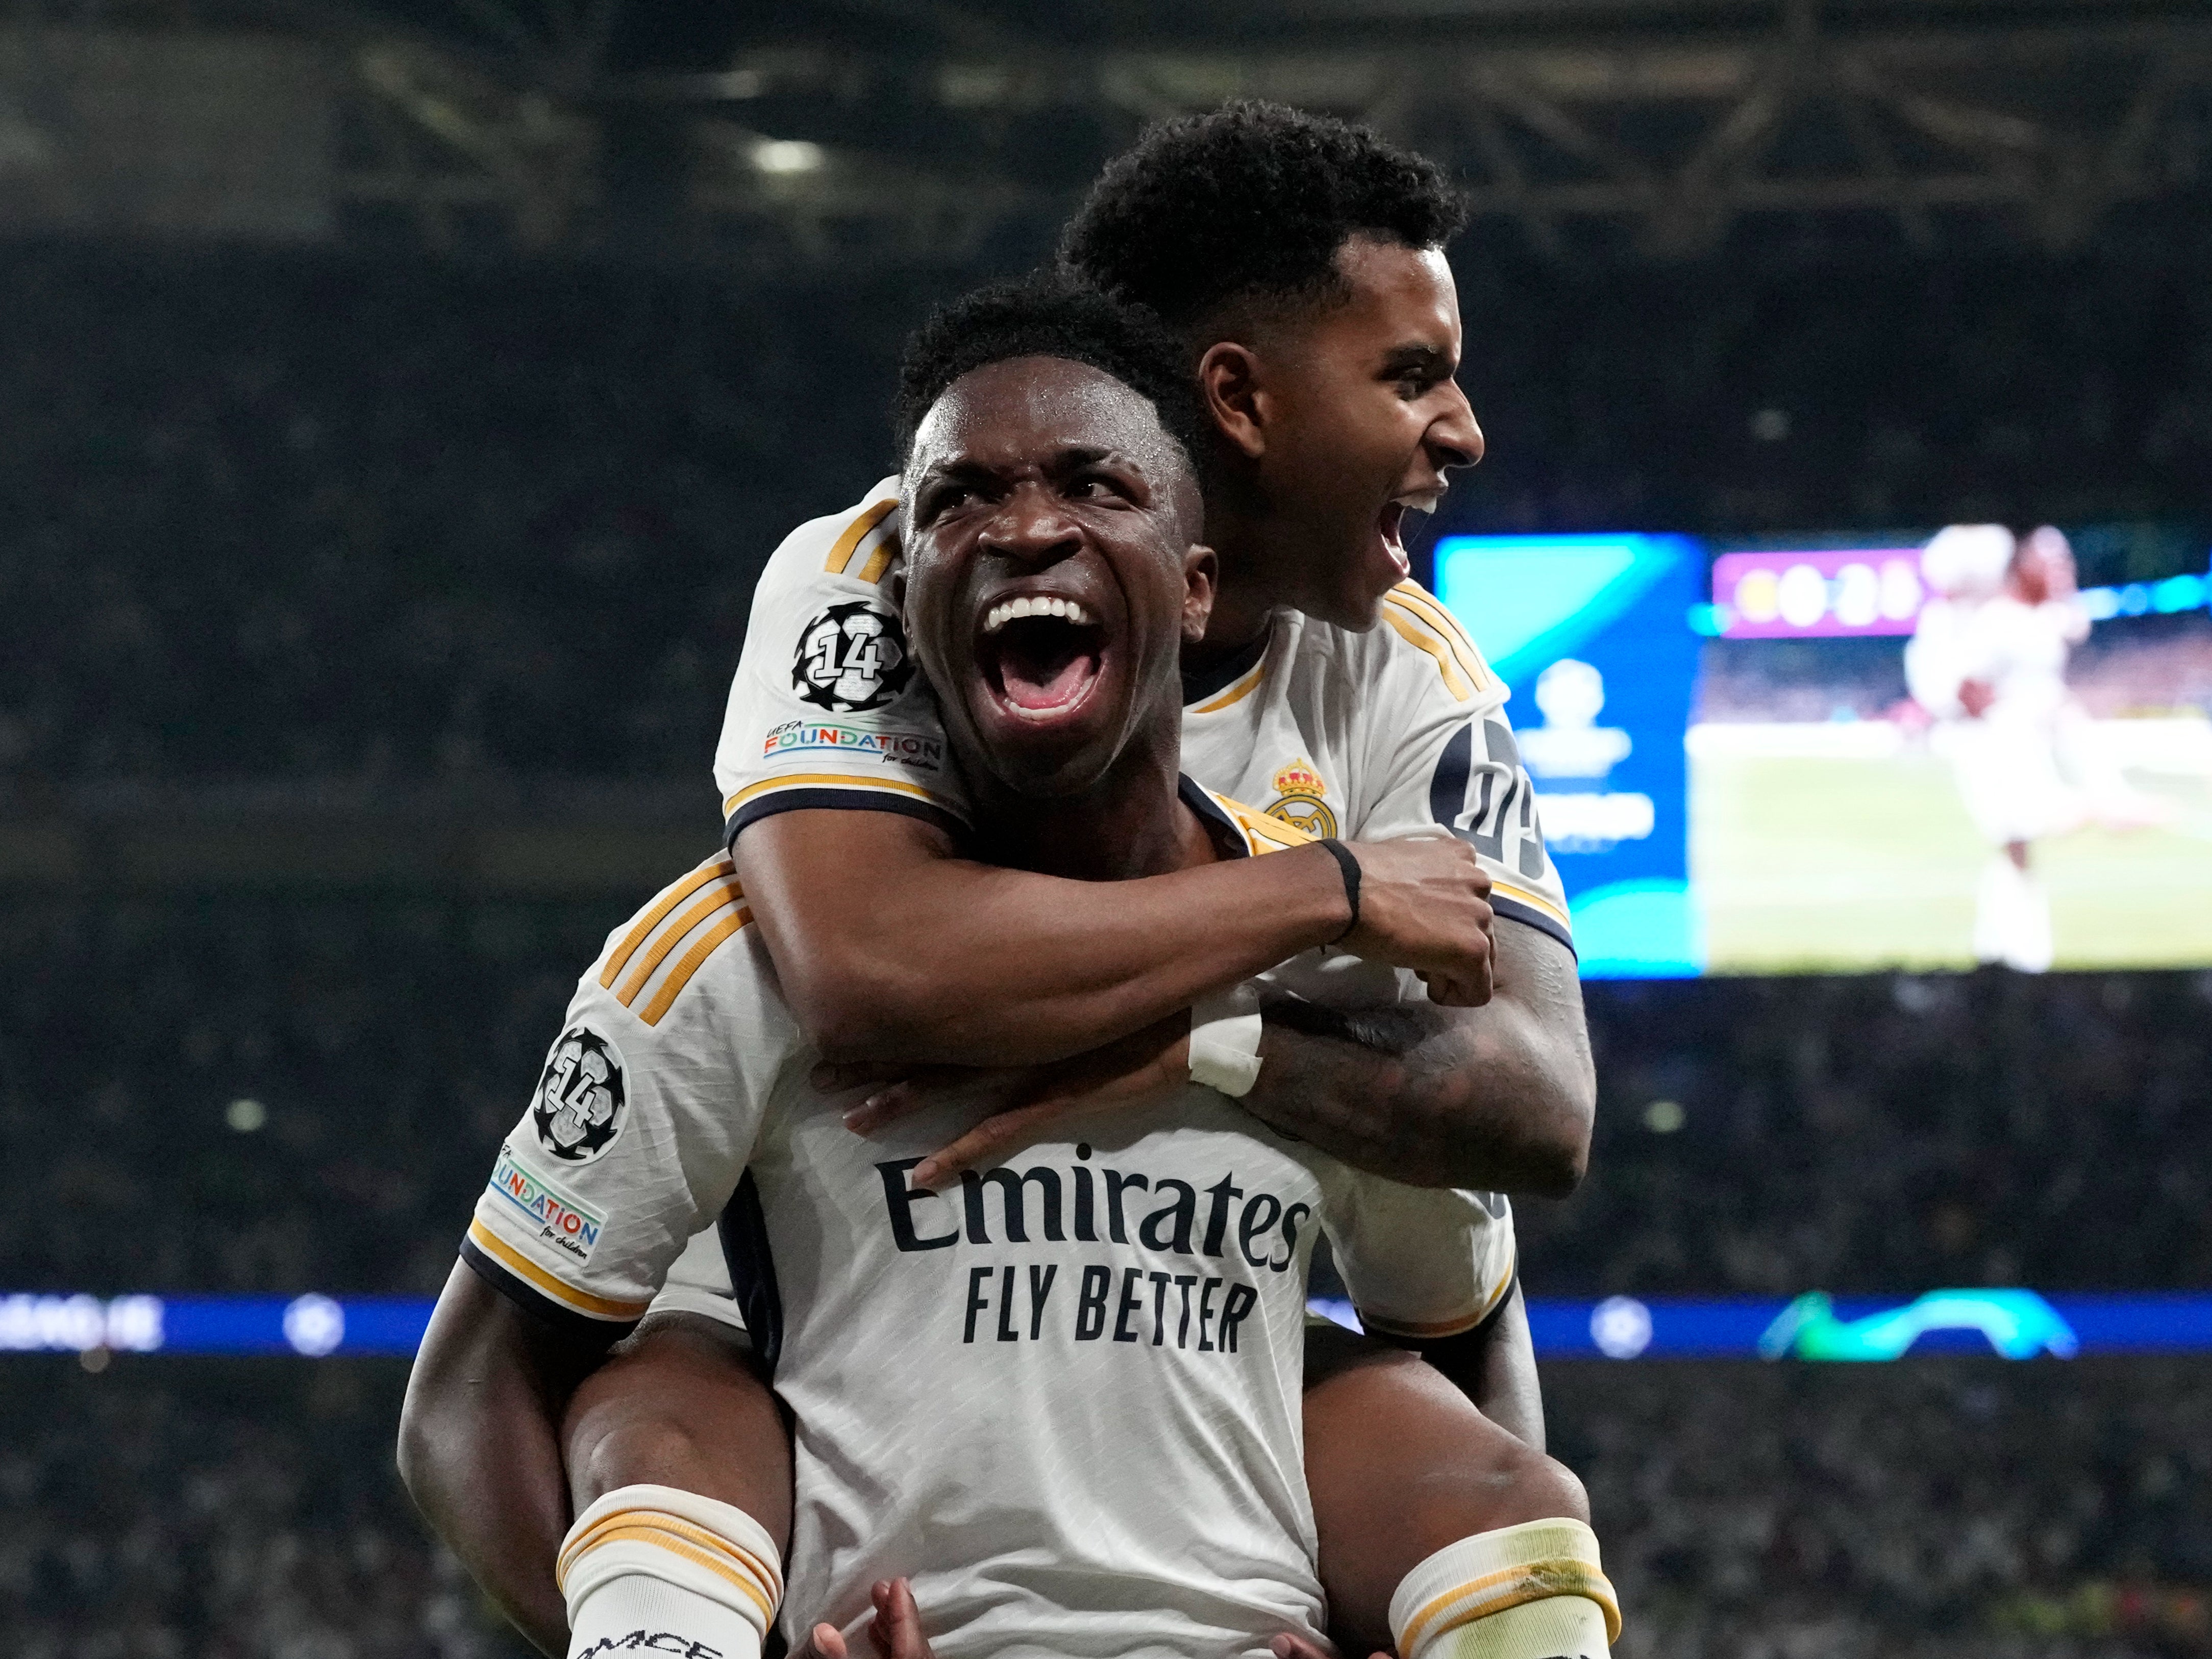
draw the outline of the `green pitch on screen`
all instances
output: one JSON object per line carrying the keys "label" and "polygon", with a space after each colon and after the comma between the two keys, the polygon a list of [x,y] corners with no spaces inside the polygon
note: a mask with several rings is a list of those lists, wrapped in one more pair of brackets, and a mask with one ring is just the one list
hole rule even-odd
{"label": "green pitch on screen", "polygon": [[[1908,754],[1877,760],[1708,755],[1692,757],[1691,866],[1705,926],[1705,971],[1718,974],[1970,967],[1976,880],[1991,850],[1968,821],[1948,764],[1933,754]],[[2182,775],[2130,772],[2129,781],[2179,809],[2172,826],[2119,832],[2089,828],[2034,844],[2033,867],[2050,893],[2058,969],[2196,966],[2212,962],[2212,781]]]}

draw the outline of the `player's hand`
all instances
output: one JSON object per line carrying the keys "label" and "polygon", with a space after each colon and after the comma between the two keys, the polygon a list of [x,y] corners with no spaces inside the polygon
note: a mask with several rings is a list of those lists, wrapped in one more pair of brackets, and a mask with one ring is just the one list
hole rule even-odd
{"label": "player's hand", "polygon": [[1990,682],[1977,678],[1966,678],[1960,683],[1957,694],[1961,707],[1971,718],[1980,719],[1995,702],[1995,690]]}
{"label": "player's hand", "polygon": [[845,1116],[846,1125],[862,1134],[957,1094],[972,1101],[979,1089],[1000,1103],[965,1133],[915,1167],[908,1178],[918,1187],[932,1190],[969,1169],[982,1167],[1077,1118],[1125,1108],[1189,1082],[1189,1014],[1186,1009],[1111,1044],[1051,1065],[1001,1073],[969,1073],[964,1079],[911,1076],[878,1091]]}
{"label": "player's hand", "polygon": [[1492,882],[1470,847],[1454,836],[1438,836],[1346,844],[1360,865],[1359,922],[1334,948],[1420,974],[1432,1001],[1449,1006],[1480,1006],[1490,1000],[1493,989]]}
{"label": "player's hand", "polygon": [[[874,1614],[866,1629],[869,1644],[878,1659],[933,1659],[933,1652],[923,1634],[917,1604],[908,1580],[879,1581],[871,1588]],[[851,1659],[848,1644],[836,1627],[823,1622],[814,1626],[807,1638],[793,1650],[792,1659]]]}

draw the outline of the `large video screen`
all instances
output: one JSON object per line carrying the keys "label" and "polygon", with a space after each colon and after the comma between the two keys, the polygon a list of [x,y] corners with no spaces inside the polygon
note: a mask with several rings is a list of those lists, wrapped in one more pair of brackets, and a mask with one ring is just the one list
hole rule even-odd
{"label": "large video screen", "polygon": [[2022,970],[2212,964],[2212,609],[2205,534],[2169,525],[2048,527],[2018,536],[1993,525],[1907,532],[1731,540],[1644,534],[1443,538],[1435,550],[1434,586],[1511,689],[1510,714],[1571,907],[1586,977],[1648,977],[2009,965]]}

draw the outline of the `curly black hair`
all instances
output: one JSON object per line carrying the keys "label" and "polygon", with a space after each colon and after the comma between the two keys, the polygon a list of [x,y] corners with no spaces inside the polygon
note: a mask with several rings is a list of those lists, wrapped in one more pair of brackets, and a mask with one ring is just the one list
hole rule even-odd
{"label": "curly black hair", "polygon": [[893,413],[899,462],[904,464],[921,422],[947,387],[965,374],[993,363],[1019,356],[1052,356],[1085,364],[1123,382],[1152,402],[1165,429],[1194,463],[1201,453],[1202,413],[1197,391],[1176,339],[1151,312],[1047,270],[973,292],[939,309],[909,337],[903,353]]}
{"label": "curly black hair", "polygon": [[1343,288],[1334,258],[1347,238],[1361,232],[1415,248],[1439,247],[1462,228],[1468,216],[1464,198],[1434,161],[1389,143],[1368,128],[1267,102],[1238,100],[1212,112],[1158,124],[1107,167],[1063,233],[1059,257],[1068,273],[1153,310],[1173,327],[1185,330],[1231,300],[1323,300]]}

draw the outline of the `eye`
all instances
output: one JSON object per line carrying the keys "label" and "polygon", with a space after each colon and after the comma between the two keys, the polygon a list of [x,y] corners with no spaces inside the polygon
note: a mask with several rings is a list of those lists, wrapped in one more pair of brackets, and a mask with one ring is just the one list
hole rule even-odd
{"label": "eye", "polygon": [[1075,475],[1070,479],[1065,492],[1068,499],[1079,501],[1125,500],[1129,493],[1120,481],[1103,473],[1086,472]]}
{"label": "eye", "polygon": [[921,505],[921,518],[924,523],[933,521],[945,513],[965,504],[974,498],[975,492],[970,486],[960,483],[945,483],[934,487],[925,493]]}

